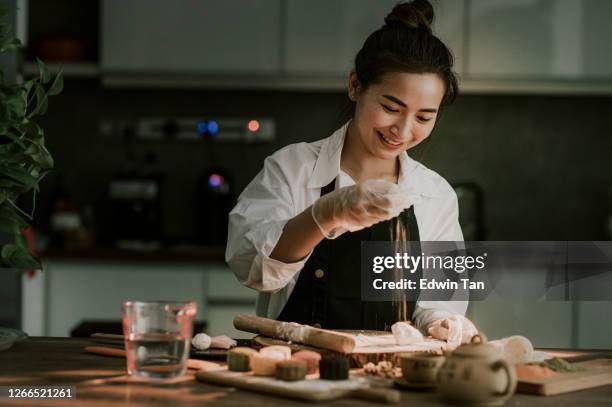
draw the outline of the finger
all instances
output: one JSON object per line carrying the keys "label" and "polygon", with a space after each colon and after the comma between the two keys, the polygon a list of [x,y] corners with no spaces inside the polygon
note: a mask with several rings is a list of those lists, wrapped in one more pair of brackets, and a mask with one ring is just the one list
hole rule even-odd
{"label": "finger", "polygon": [[380,219],[386,220],[392,217],[392,213],[385,209],[376,206],[372,206],[370,205],[365,208],[367,212],[368,216],[374,217]]}
{"label": "finger", "polygon": [[430,326],[428,330],[428,333],[433,337],[437,339],[443,340],[447,340],[449,332],[448,329],[438,325],[439,326]]}
{"label": "finger", "polygon": [[374,194],[370,193],[369,195],[368,193],[366,200],[367,200],[367,204],[381,208],[389,208],[392,206],[392,202],[388,197],[378,194]]}

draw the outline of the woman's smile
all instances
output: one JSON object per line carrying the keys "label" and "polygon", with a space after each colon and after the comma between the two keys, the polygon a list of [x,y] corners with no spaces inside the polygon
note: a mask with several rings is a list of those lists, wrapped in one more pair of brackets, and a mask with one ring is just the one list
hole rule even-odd
{"label": "woman's smile", "polygon": [[399,148],[402,147],[403,143],[401,142],[395,141],[389,138],[384,136],[382,132],[378,130],[376,130],[377,133],[383,145],[388,148],[394,149],[394,150]]}

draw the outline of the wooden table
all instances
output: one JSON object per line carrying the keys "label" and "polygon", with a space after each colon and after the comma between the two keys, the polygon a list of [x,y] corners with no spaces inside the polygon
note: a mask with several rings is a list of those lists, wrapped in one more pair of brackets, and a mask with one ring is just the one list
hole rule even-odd
{"label": "wooden table", "polygon": [[[263,395],[196,382],[190,373],[181,382],[164,385],[127,382],[125,376],[125,363],[123,359],[86,354],[82,351],[85,346],[100,345],[86,339],[64,338],[32,337],[15,344],[11,349],[0,352],[0,386],[19,385],[52,385],[77,386],[76,400],[22,400],[18,402],[11,400],[0,400],[0,405],[87,406],[182,406],[197,405],[265,407],[272,405],[297,406],[304,407],[307,403]],[[517,394],[505,406],[597,406],[612,405],[612,385],[552,397],[542,397]],[[400,405],[427,406],[446,405],[436,393],[408,392],[403,391]],[[381,405],[352,399],[345,399],[325,404],[337,406]]]}

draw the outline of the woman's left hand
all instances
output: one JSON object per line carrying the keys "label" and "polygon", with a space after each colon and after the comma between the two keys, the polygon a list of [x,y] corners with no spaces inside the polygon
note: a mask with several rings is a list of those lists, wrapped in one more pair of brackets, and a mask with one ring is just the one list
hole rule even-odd
{"label": "woman's left hand", "polygon": [[452,350],[464,343],[469,343],[476,334],[478,334],[478,330],[472,322],[461,314],[455,314],[443,319],[437,320],[429,325],[428,332],[433,338],[447,341],[447,349]]}

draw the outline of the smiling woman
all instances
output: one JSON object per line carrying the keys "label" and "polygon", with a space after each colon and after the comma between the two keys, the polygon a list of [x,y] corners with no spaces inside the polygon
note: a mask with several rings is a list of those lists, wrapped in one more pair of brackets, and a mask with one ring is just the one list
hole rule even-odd
{"label": "smiling woman", "polygon": [[[231,214],[226,259],[242,283],[259,291],[257,315],[329,328],[366,329],[389,329],[398,318],[397,308],[391,303],[360,301],[360,244],[365,241],[392,240],[433,241],[437,240],[458,241],[463,239],[458,220],[457,198],[452,188],[441,176],[409,157],[406,152],[429,137],[435,125],[440,108],[453,100],[457,92],[457,82],[452,70],[453,58],[449,50],[430,30],[434,15],[432,5],[426,0],[397,4],[386,18],[384,26],[370,35],[357,55],[348,82],[348,97],[354,103],[353,118],[329,137],[313,143],[300,143],[287,146],[266,159],[262,170],[243,192]],[[457,301],[442,302],[420,301],[415,304],[403,304],[403,308],[414,312],[402,313],[398,319],[411,318],[422,331],[454,314],[464,314],[468,303]]]}

